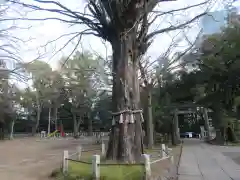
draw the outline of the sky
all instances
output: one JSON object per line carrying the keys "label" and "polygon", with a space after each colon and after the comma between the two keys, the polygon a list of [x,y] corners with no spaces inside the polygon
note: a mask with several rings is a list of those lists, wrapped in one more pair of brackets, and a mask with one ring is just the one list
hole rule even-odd
{"label": "sky", "polygon": [[[72,36],[67,36],[51,43],[48,43],[64,34],[78,32],[84,28],[84,26],[74,26],[70,27],[65,23],[54,20],[48,21],[10,21],[5,24],[9,25],[13,23],[19,27],[23,28],[25,29],[18,29],[13,32],[18,37],[25,40],[26,42],[19,44],[19,50],[22,61],[28,62],[38,58],[39,54],[43,55],[40,59],[49,63],[54,69],[58,68],[59,59],[64,56],[68,56],[71,52],[76,44],[76,40],[71,42],[66,48],[56,54],[56,50],[61,48]],[[189,44],[184,40],[182,30],[180,31],[176,31],[159,35],[155,37],[152,45],[149,49],[147,53],[151,60],[154,60],[168,48],[173,38],[179,42],[173,52],[184,50]],[[156,29],[160,29],[186,21],[205,11],[206,6],[200,6],[202,7],[192,8],[191,10],[179,12],[172,15],[168,15],[157,19],[154,24],[150,28],[150,32]],[[104,57],[111,55],[111,46],[106,42],[93,36],[84,36],[78,49],[79,50],[88,50],[101,55]],[[18,12],[28,18],[60,17],[58,15],[47,12],[35,11],[25,9],[14,6],[8,12],[7,17],[10,18],[19,16]],[[185,7],[203,2],[205,0],[196,0],[192,1],[188,0],[178,0],[175,2],[164,2],[159,4],[156,10],[161,11],[166,11]],[[70,9],[77,11],[83,12],[84,8],[86,4],[86,0],[61,0],[59,1]],[[199,20],[190,27],[185,29],[185,34],[192,43],[201,28]],[[221,0],[216,0],[212,9],[213,10],[221,9],[223,5]],[[34,0],[22,0],[22,2],[33,4]],[[240,1],[236,1],[235,5],[240,7]],[[48,4],[47,8],[52,8]]]}

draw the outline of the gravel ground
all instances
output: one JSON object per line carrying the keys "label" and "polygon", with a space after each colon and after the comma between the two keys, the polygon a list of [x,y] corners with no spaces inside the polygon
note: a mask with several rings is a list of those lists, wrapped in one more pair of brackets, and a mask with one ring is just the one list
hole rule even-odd
{"label": "gravel ground", "polygon": [[28,137],[29,138],[17,139],[10,141],[0,142],[0,177],[1,180],[47,180],[49,175],[52,171],[60,166],[62,158],[63,151],[67,149],[71,153],[76,151],[76,147],[82,143],[89,143],[90,140],[80,140],[82,139],[76,140],[72,139],[60,140],[40,140],[36,138],[32,138]]}

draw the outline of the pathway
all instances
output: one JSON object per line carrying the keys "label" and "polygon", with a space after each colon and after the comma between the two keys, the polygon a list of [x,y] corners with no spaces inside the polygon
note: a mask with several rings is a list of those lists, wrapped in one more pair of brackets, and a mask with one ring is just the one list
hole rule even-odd
{"label": "pathway", "polygon": [[[223,147],[219,148],[218,146],[213,146],[206,144],[199,140],[195,139],[185,139],[181,158],[180,162],[180,166],[178,172],[179,176],[179,180],[240,180],[240,166],[232,160],[229,156],[225,156],[223,152]],[[224,148],[226,152],[230,150],[232,151],[232,148]],[[236,148],[235,150],[239,150],[238,151],[240,157],[240,148]]]}

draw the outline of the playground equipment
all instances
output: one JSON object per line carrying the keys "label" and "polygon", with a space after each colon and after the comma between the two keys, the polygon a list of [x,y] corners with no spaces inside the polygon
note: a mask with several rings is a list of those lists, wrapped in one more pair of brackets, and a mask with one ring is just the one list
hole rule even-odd
{"label": "playground equipment", "polygon": [[65,135],[64,131],[63,131],[61,126],[59,126],[58,129],[61,134],[61,137],[65,137]]}
{"label": "playground equipment", "polygon": [[46,136],[46,131],[41,131],[40,136],[40,138],[45,138]]}
{"label": "playground equipment", "polygon": [[55,136],[58,131],[59,130],[55,130],[55,131],[47,135],[49,136],[46,137],[50,137]]}
{"label": "playground equipment", "polygon": [[61,133],[61,137],[65,137],[65,134],[62,130],[60,126],[58,129],[51,133],[46,136],[49,137],[56,137],[56,135],[59,131]]}

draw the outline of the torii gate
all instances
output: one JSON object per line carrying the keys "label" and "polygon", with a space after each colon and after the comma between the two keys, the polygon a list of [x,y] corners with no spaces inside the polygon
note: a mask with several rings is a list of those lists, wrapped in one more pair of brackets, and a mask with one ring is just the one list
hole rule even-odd
{"label": "torii gate", "polygon": [[[210,140],[210,127],[209,123],[208,112],[212,112],[212,110],[210,109],[205,108],[193,103],[186,103],[182,104],[174,104],[170,106],[167,106],[174,109],[175,110],[171,111],[171,114],[173,114],[173,121],[174,129],[176,137],[176,141],[179,142],[180,142],[180,137],[179,124],[178,115],[182,114],[186,114],[195,113],[198,111],[201,111],[202,115],[203,113],[204,122],[206,129],[207,135],[207,139]],[[180,109],[184,109],[182,108],[187,108],[187,110],[178,110]]]}

